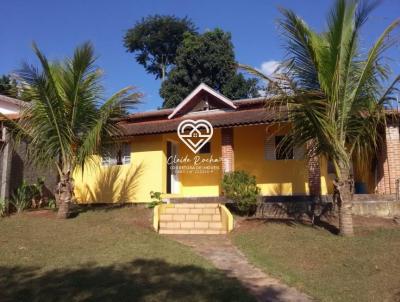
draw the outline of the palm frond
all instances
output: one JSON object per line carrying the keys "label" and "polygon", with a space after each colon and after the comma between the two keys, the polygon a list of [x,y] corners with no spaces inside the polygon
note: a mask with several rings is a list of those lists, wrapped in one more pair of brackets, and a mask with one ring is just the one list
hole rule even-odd
{"label": "palm frond", "polygon": [[118,137],[122,135],[122,129],[117,123],[120,118],[126,114],[126,112],[135,107],[140,101],[142,94],[138,92],[132,87],[127,87],[114,94],[100,107],[98,119],[86,133],[81,145],[81,147],[77,156],[77,164],[81,167],[83,172],[86,160],[91,158],[90,156],[99,152],[103,143],[108,141],[109,142],[118,139]]}

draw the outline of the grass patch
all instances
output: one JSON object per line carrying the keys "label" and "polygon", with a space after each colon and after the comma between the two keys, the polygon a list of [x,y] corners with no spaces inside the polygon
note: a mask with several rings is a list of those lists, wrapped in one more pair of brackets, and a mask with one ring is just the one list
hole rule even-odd
{"label": "grass patch", "polygon": [[374,230],[361,228],[356,229],[358,235],[353,238],[345,238],[333,235],[325,230],[297,224],[249,222],[244,222],[244,226],[232,234],[233,241],[248,257],[253,263],[272,275],[322,301],[400,301],[400,228],[375,228]]}
{"label": "grass patch", "polygon": [[155,233],[150,228],[150,210],[138,208],[123,208],[108,211],[104,210],[88,211],[73,219],[65,220],[56,220],[54,214],[38,215],[31,212],[0,219],[0,301],[254,301],[236,279],[228,278],[209,263],[193,253],[186,247]]}

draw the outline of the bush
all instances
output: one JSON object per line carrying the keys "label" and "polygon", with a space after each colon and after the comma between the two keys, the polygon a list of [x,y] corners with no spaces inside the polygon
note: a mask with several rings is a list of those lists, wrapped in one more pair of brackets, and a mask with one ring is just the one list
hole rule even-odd
{"label": "bush", "polygon": [[257,203],[257,198],[260,192],[260,188],[257,187],[256,180],[255,176],[250,176],[247,172],[243,171],[235,171],[230,173],[225,174],[222,182],[222,186],[224,193],[227,198],[232,200],[235,204],[240,214],[249,214],[256,209]]}
{"label": "bush", "polygon": [[55,209],[57,208],[57,204],[55,199],[49,199],[48,202],[47,207],[51,209]]}
{"label": "bush", "polygon": [[44,183],[43,179],[38,178],[37,182],[33,184],[29,184],[25,181],[20,185],[12,195],[10,202],[18,213],[19,213],[28,208],[32,207],[36,208],[41,206],[43,202],[43,189]]}
{"label": "bush", "polygon": [[8,200],[2,199],[1,197],[0,202],[0,217],[5,216],[7,213],[8,215]]}
{"label": "bush", "polygon": [[14,207],[17,212],[17,213],[21,213],[23,211],[27,208],[30,207],[32,200],[31,198],[33,197],[32,186],[28,185],[24,180],[22,183],[17,189],[14,194],[12,194],[11,200],[10,202]]}
{"label": "bush", "polygon": [[161,198],[162,193],[161,192],[157,192],[151,191],[150,194],[150,198],[153,200],[146,206],[149,208],[153,208],[158,205],[162,204],[162,196]]}

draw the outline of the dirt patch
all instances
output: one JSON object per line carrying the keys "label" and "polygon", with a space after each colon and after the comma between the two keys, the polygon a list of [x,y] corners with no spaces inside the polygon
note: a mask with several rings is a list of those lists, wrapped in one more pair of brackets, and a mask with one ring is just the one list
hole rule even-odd
{"label": "dirt patch", "polygon": [[37,217],[52,218],[50,219],[56,218],[57,211],[50,209],[37,209],[35,210],[30,210],[25,212],[24,215],[30,216],[33,217]]}

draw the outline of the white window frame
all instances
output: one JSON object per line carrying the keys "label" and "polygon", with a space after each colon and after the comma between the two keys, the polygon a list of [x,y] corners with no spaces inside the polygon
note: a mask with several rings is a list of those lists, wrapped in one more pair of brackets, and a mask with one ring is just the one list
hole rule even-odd
{"label": "white window frame", "polygon": [[[119,150],[115,148],[115,145],[111,147],[114,148],[109,152],[112,154],[116,154],[113,156],[109,156],[109,155],[101,157],[101,166],[106,166],[127,165],[131,163],[131,144],[129,143],[122,143]],[[121,152],[121,161],[119,165],[118,161],[118,153]]]}

